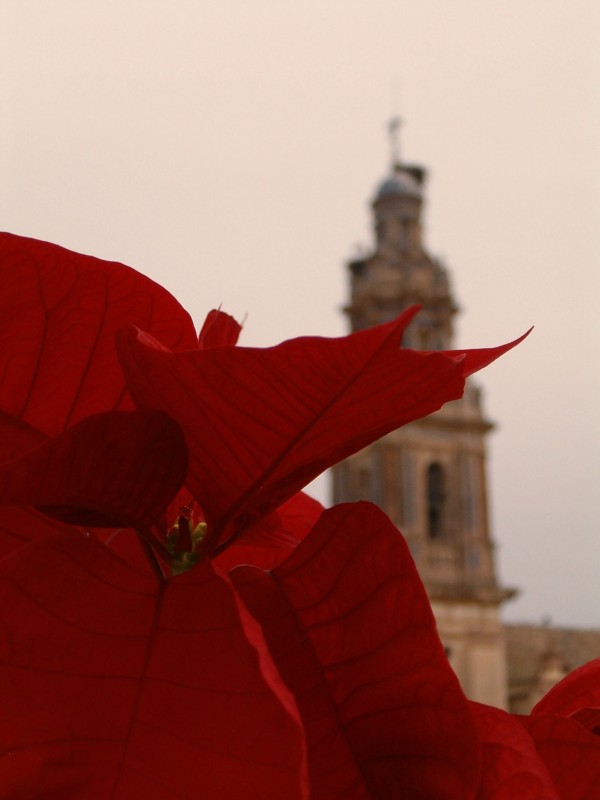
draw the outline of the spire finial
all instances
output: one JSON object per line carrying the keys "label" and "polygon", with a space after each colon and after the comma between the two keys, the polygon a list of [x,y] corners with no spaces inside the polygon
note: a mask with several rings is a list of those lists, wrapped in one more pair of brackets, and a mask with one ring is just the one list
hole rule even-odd
{"label": "spire finial", "polygon": [[393,169],[400,165],[401,161],[400,156],[400,137],[399,133],[403,120],[397,115],[391,118],[388,123],[388,129],[390,140],[390,145],[391,167]]}

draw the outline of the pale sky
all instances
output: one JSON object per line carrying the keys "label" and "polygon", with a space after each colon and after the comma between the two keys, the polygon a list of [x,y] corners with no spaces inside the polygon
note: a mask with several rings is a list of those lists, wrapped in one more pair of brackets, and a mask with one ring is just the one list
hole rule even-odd
{"label": "pale sky", "polygon": [[134,266],[165,285],[200,320],[216,304],[246,320],[243,344],[266,345],[300,334],[339,335],[347,329],[339,310],[348,297],[345,262],[359,244],[372,243],[369,202],[389,163],[385,121],[398,111],[406,121],[402,134],[402,156],[429,168],[425,234],[430,250],[449,265],[462,311],[458,327],[459,346],[488,346],[512,339],[535,323],[530,339],[481,374],[488,415],[499,424],[491,442],[490,477],[493,527],[503,582],[523,588],[522,598],[506,607],[507,619],[600,627],[600,421],[600,338],[596,322],[600,285],[600,6],[596,0],[275,0],[0,0],[0,228]]}

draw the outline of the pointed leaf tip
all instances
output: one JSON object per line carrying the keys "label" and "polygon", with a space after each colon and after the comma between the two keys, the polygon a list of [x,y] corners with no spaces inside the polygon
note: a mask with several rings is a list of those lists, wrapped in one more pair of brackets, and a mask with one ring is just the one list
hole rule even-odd
{"label": "pointed leaf tip", "polygon": [[448,354],[454,357],[462,355],[466,357],[462,360],[463,368],[463,376],[466,378],[492,363],[504,354],[514,348],[527,338],[533,330],[533,326],[518,338],[508,343],[496,347],[475,349],[459,351],[449,351]]}

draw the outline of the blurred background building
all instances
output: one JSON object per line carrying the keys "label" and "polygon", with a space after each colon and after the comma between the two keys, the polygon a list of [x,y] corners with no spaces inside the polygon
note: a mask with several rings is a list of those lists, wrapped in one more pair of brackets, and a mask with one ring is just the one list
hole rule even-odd
{"label": "blurred background building", "polygon": [[[501,584],[498,577],[488,506],[487,439],[494,426],[484,411],[481,389],[469,379],[462,399],[446,404],[439,412],[400,428],[333,468],[333,502],[369,500],[381,507],[404,534],[428,592],[446,653],[469,698],[522,713],[528,711],[549,688],[575,667],[600,655],[600,631],[554,629],[549,625],[505,625],[502,620],[502,605],[518,592]],[[407,329],[402,345],[419,350],[451,350],[454,346],[453,322],[459,310],[447,267],[427,250],[423,237],[423,216],[427,169],[401,160],[399,148],[399,120],[391,120],[390,131],[392,156],[389,174],[378,184],[372,204],[375,243],[371,251],[359,253],[349,261],[350,297],[345,310],[352,332],[392,320],[411,305],[419,304],[423,308]]]}

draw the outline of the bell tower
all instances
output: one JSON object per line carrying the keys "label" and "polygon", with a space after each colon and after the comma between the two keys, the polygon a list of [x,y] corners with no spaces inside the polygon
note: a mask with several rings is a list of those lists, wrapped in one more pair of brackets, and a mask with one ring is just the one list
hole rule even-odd
{"label": "bell tower", "polygon": [[[507,708],[507,679],[504,635],[500,614],[501,604],[516,592],[500,586],[496,574],[494,547],[489,525],[486,467],[486,436],[494,428],[483,412],[481,389],[468,381],[463,398],[447,404],[437,413],[397,430],[333,468],[334,502],[369,500],[380,506],[404,534],[430,597],[440,633],[450,661],[470,699]],[[422,222],[426,169],[400,161],[397,142],[398,120],[389,125],[392,136],[392,164],[388,175],[378,186],[372,204],[375,243],[371,253],[349,261],[350,301],[345,310],[353,331],[391,320],[412,304],[420,304],[423,308],[406,331],[403,346],[422,350],[453,349],[453,320],[458,311],[447,268],[427,251],[423,238]]]}

